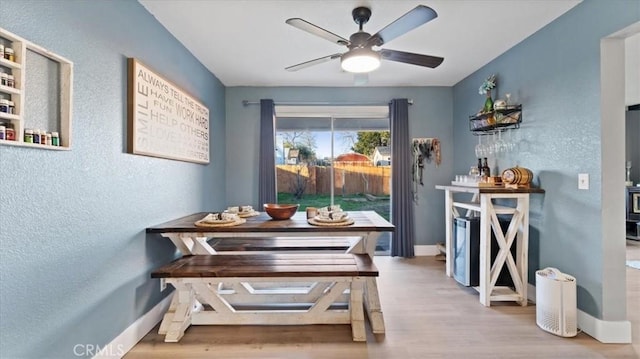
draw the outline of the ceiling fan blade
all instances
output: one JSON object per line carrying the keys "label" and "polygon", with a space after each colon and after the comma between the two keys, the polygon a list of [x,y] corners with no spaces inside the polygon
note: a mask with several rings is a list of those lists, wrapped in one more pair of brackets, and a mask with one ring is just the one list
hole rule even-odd
{"label": "ceiling fan blade", "polygon": [[319,27],[300,18],[291,18],[285,21],[286,23],[299,29],[320,37],[339,45],[348,45],[350,42],[346,39],[329,31]]}
{"label": "ceiling fan blade", "polygon": [[444,58],[440,57],[418,54],[386,49],[381,49],[379,52],[382,58],[382,59],[410,64],[427,67],[434,68],[438,66],[443,62]]}
{"label": "ceiling fan blade", "polygon": [[368,47],[373,46],[380,46],[436,18],[437,14],[434,10],[429,7],[423,5],[419,5],[396,20],[388,25],[377,33],[371,36],[366,42],[364,46]]}
{"label": "ceiling fan blade", "polygon": [[292,72],[312,66],[318,64],[322,63],[327,62],[334,59],[340,58],[342,54],[338,53],[327,56],[308,61],[298,64],[291,66],[285,68],[285,70]]}

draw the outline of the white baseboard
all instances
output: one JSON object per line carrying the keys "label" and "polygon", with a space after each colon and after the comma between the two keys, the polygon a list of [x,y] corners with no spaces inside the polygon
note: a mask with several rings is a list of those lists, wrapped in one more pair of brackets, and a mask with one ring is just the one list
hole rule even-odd
{"label": "white baseboard", "polygon": [[168,309],[173,296],[169,295],[161,301],[144,315],[139,318],[112,341],[104,346],[92,359],[110,358],[108,359],[121,358],[129,351],[152,329],[160,322]]}
{"label": "white baseboard", "polygon": [[536,289],[535,285],[531,284],[528,284],[527,289],[527,298],[529,302],[535,303],[536,301]]}
{"label": "white baseboard", "polygon": [[630,321],[607,321],[596,318],[578,309],[577,312],[578,326],[582,331],[603,343],[608,343],[625,344],[632,343],[631,332],[631,325]]}
{"label": "white baseboard", "polygon": [[[577,325],[579,329],[586,334],[603,343],[620,344],[625,344],[632,343],[631,332],[631,325],[630,321],[605,321],[594,317],[578,309],[577,310]],[[528,289],[527,293],[528,299],[535,304],[536,298],[536,288],[533,284],[528,284]]]}
{"label": "white baseboard", "polygon": [[414,252],[415,256],[434,256],[440,253],[440,251],[438,250],[436,245],[414,245]]}

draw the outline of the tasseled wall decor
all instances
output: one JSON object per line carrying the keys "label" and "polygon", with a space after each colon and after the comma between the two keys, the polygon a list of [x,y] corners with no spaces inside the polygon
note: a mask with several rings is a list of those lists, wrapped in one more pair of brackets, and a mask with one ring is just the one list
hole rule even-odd
{"label": "tasseled wall decor", "polygon": [[437,168],[441,162],[441,156],[440,141],[436,138],[414,138],[412,141],[413,157],[414,161],[413,170],[414,192],[414,200],[417,200],[417,184],[424,185],[423,180],[424,162],[430,163],[433,158]]}

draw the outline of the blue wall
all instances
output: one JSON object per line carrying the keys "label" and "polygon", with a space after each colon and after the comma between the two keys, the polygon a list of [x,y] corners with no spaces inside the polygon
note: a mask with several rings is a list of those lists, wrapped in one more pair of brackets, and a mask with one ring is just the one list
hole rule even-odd
{"label": "blue wall", "polygon": [[[600,58],[600,39],[640,20],[640,2],[633,0],[598,1],[586,0],[573,9],[473,74],[454,86],[454,113],[455,173],[462,173],[474,160],[474,147],[478,140],[468,131],[468,116],[476,112],[483,105],[484,97],[478,94],[478,88],[484,79],[493,73],[498,75],[497,98],[504,98],[504,93],[511,93],[513,102],[524,104],[522,128],[511,131],[520,142],[517,151],[490,161],[500,170],[517,165],[532,169],[536,183],[546,190],[546,195],[532,195],[529,277],[532,284],[535,280],[535,269],[553,266],[576,277],[578,286],[578,308],[598,318],[603,318],[603,283],[604,277],[603,248],[606,244],[602,234],[601,171]],[[577,190],[578,173],[588,173],[590,177],[590,191]],[[624,258],[618,263],[620,276],[617,280],[624,280]],[[624,161],[624,153],[620,154],[620,161]]]}
{"label": "blue wall", "polygon": [[[167,262],[176,255],[175,248],[167,239],[145,235],[144,228],[188,213],[222,206],[225,202],[224,192],[211,189],[225,187],[224,86],[208,71],[136,1],[41,1],[1,0],[0,24],[3,28],[69,59],[74,63],[73,102],[73,149],[65,152],[0,146],[0,323],[0,358],[70,358],[83,351],[73,351],[76,344],[105,345],[162,299],[157,280],[149,280],[149,271]],[[211,164],[207,166],[176,161],[126,154],[126,57],[137,58],[203,102],[210,109],[211,137]]]}
{"label": "blue wall", "polygon": [[[454,147],[452,141],[452,88],[441,87],[365,88],[276,87],[229,87],[226,92],[227,138],[227,194],[229,203],[253,203],[257,200],[259,144],[259,105],[243,106],[242,100],[255,101],[262,99],[272,99],[276,102],[387,103],[394,98],[406,98],[414,100],[414,104],[409,107],[410,137],[438,137],[442,143],[442,164],[436,168],[433,162],[425,165],[424,185],[418,188],[418,203],[415,208],[416,244],[433,244],[444,241],[444,197],[442,191],[435,190],[434,185],[451,181],[452,173]],[[407,202],[413,198],[406,198]]]}
{"label": "blue wall", "polygon": [[[586,1],[452,88],[226,88],[135,1],[39,1],[1,0],[0,26],[74,61],[73,150],[64,152],[0,146],[0,322],[0,357],[39,358],[72,358],[75,344],[105,345],[163,298],[156,283],[148,279],[149,271],[176,256],[175,247],[161,237],[144,235],[144,228],[190,212],[218,208],[228,203],[252,203],[257,199],[259,107],[242,105],[241,101],[268,98],[280,101],[386,102],[393,98],[410,98],[416,102],[410,109],[411,137],[439,137],[442,141],[442,166],[428,165],[416,208],[417,244],[433,244],[444,240],[444,196],[432,186],[450,181],[454,173],[465,174],[474,162],[473,148],[478,140],[469,134],[467,120],[482,104],[483,98],[477,94],[478,85],[491,73],[499,74],[498,98],[510,91],[514,100],[524,104],[524,126],[516,131],[520,139],[520,150],[496,162],[500,170],[518,164],[533,169],[537,182],[548,192],[532,201],[530,279],[535,269],[551,265],[579,277],[579,308],[599,318],[602,312],[603,254],[601,237],[599,39],[640,19],[637,0]],[[211,111],[211,164],[207,166],[126,154],[126,57],[136,57],[205,103]],[[591,191],[578,191],[575,185],[578,171],[591,174]]]}

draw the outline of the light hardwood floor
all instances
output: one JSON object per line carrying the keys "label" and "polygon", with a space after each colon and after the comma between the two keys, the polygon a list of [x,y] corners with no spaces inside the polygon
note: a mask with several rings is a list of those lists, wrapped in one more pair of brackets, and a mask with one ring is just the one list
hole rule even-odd
{"label": "light hardwood floor", "polygon": [[[418,257],[411,259],[376,257],[375,261],[380,271],[379,286],[387,333],[383,335],[373,335],[368,327],[367,343],[352,342],[350,327],[346,325],[290,326],[191,326],[179,343],[165,343],[155,328],[126,355],[125,359],[150,358],[347,358],[351,359],[368,358],[475,358],[640,358],[640,271],[627,267],[628,304],[628,316],[632,324],[633,344],[603,344],[583,333],[574,338],[562,338],[543,331],[536,326],[535,306],[520,307],[513,303],[503,303],[486,308],[478,303],[478,295],[474,290],[459,286],[453,279],[444,275],[444,263],[429,257]],[[627,241],[627,259],[640,259],[640,242]]]}

